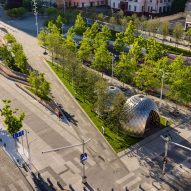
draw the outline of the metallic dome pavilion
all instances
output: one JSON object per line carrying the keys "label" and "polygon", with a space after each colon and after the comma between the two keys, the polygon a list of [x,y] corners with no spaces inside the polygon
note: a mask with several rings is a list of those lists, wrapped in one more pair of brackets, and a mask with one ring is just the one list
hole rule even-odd
{"label": "metallic dome pavilion", "polygon": [[160,127],[160,119],[157,106],[154,101],[143,95],[139,94],[131,97],[127,100],[125,104],[123,109],[124,115],[123,119],[121,120],[121,124],[123,128],[127,130],[128,134],[132,136],[139,137],[143,137],[145,133],[153,128]]}

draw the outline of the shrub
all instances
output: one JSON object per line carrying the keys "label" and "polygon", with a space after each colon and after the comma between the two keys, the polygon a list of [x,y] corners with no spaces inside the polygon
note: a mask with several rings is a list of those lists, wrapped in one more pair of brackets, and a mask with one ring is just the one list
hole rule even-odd
{"label": "shrub", "polygon": [[46,14],[49,15],[55,15],[59,12],[58,11],[55,7],[50,7],[46,9]]}
{"label": "shrub", "polygon": [[21,7],[17,8],[9,9],[6,11],[6,13],[8,16],[16,18],[21,17],[25,14],[26,11],[25,8]]}

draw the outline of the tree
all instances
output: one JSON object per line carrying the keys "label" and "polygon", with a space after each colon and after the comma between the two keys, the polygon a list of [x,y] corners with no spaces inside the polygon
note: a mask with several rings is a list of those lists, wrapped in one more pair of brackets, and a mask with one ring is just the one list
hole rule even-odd
{"label": "tree", "polygon": [[135,81],[136,86],[145,91],[159,87],[160,87],[160,81],[158,75],[160,75],[156,71],[154,67],[154,61],[146,60],[144,64],[142,64],[140,69],[136,72],[136,74],[134,78],[134,83]]}
{"label": "tree", "polygon": [[179,102],[188,104],[187,103],[191,102],[191,96],[190,92],[191,82],[191,75],[190,77],[191,71],[191,66],[185,66],[184,61],[182,56],[178,56],[171,64],[170,69],[171,72],[169,76],[169,88],[170,86],[169,93],[170,97]]}
{"label": "tree", "polygon": [[98,115],[103,117],[107,110],[106,101],[107,103],[108,96],[107,92],[108,86],[107,82],[102,78],[98,80],[95,85],[95,90],[94,90],[96,93],[96,97],[94,106],[95,110],[98,114]]}
{"label": "tree", "polygon": [[85,22],[84,21],[81,15],[82,14],[78,14],[74,25],[74,29],[75,33],[81,35],[85,32],[86,28]]}
{"label": "tree", "polygon": [[155,36],[158,31],[159,25],[160,25],[160,21],[158,19],[156,20],[151,20],[149,21],[147,26],[149,30],[149,33],[152,32],[154,37],[155,37]]}
{"label": "tree", "polygon": [[128,24],[128,25],[124,33],[124,40],[125,44],[130,45],[134,42],[135,37],[134,36],[134,25],[132,19]]}
{"label": "tree", "polygon": [[51,51],[52,55],[52,61],[53,63],[54,54],[56,57],[58,53],[60,49],[60,47],[61,45],[63,40],[60,34],[60,30],[56,27],[56,25],[51,22],[49,22],[48,27],[49,32],[48,32],[47,36],[47,40],[46,41],[48,49]]}
{"label": "tree", "polygon": [[105,25],[103,25],[102,28],[101,32],[98,32],[94,40],[94,48],[96,49],[101,46],[104,41],[104,43],[107,42],[109,39],[110,41],[111,36],[111,32],[109,28]]}
{"label": "tree", "polygon": [[23,52],[24,51],[17,51],[17,54],[15,54],[14,60],[17,67],[19,68],[22,73],[26,73],[27,71],[27,59]]}
{"label": "tree", "polygon": [[88,38],[91,39],[92,43],[99,31],[99,26],[97,22],[94,22],[92,26],[87,28],[85,32],[84,31],[83,36]]}
{"label": "tree", "polygon": [[186,37],[188,38],[188,41],[191,48],[191,29],[190,27],[186,33]]}
{"label": "tree", "polygon": [[150,38],[147,40],[146,51],[146,59],[156,61],[162,57],[164,55],[165,51],[161,46],[160,43],[158,43],[154,38]]}
{"label": "tree", "polygon": [[173,35],[176,41],[175,45],[176,43],[176,47],[178,42],[181,38],[182,38],[184,30],[182,24],[178,22],[177,22],[173,30]]}
{"label": "tree", "polygon": [[123,109],[126,99],[123,93],[117,93],[114,97],[113,101],[112,102],[112,106],[110,110],[108,111],[107,120],[107,121],[110,125],[111,126],[115,128],[117,128],[117,133],[118,131],[118,130],[121,126],[120,122],[122,114],[123,114]]}
{"label": "tree", "polygon": [[143,53],[142,55],[142,50],[143,44],[144,44],[142,40],[144,40],[140,37],[136,39],[135,39],[134,43],[133,43],[129,52],[130,57],[133,58],[137,63],[140,59],[141,57],[142,59]]}
{"label": "tree", "polygon": [[72,85],[73,87],[74,83],[78,69],[81,63],[75,52],[71,51],[68,51],[66,57],[66,61],[67,73],[69,77],[69,80],[72,81]]}
{"label": "tree", "polygon": [[39,45],[44,47],[45,48],[45,52],[44,52],[46,55],[46,48],[48,44],[47,41],[47,37],[48,33],[47,29],[43,28],[42,28],[37,37],[38,39],[38,41]]}
{"label": "tree", "polygon": [[119,52],[120,52],[124,51],[125,45],[124,38],[123,40],[124,36],[124,33],[122,32],[118,32],[120,33],[116,33],[116,38],[113,45],[114,45],[115,49]]}
{"label": "tree", "polygon": [[76,44],[74,40],[74,37],[75,33],[73,29],[73,27],[72,27],[68,30],[67,35],[67,36],[64,42],[65,42],[65,47],[71,51],[74,51],[75,53],[76,49]]}
{"label": "tree", "polygon": [[161,29],[161,33],[163,37],[163,43],[164,41],[169,34],[169,22],[167,21],[163,22],[162,21]]}
{"label": "tree", "polygon": [[115,66],[115,73],[120,79],[123,83],[131,82],[136,68],[135,62],[132,61],[130,57],[127,53],[122,52],[120,55],[119,60],[119,61]]}
{"label": "tree", "polygon": [[35,94],[41,98],[46,100],[46,98],[47,100],[50,93],[50,83],[46,81],[43,73],[37,74],[35,72],[31,72],[29,75],[28,80],[31,87],[31,91]]}
{"label": "tree", "polygon": [[92,61],[93,55],[93,47],[91,45],[91,41],[86,37],[84,37],[81,42],[80,47],[81,48],[79,48],[77,53],[79,58],[82,60],[88,61]]}
{"label": "tree", "polygon": [[56,21],[56,25],[58,29],[61,29],[62,28],[62,24],[65,23],[66,23],[66,19],[60,15],[58,15]]}
{"label": "tree", "polygon": [[12,109],[10,105],[12,101],[5,99],[3,100],[2,101],[4,105],[1,109],[1,116],[5,117],[4,118],[4,122],[6,126],[8,133],[12,135],[20,130],[23,126],[23,124],[22,123],[25,116],[25,114],[23,112],[18,115],[18,113],[17,115],[18,109]]}
{"label": "tree", "polygon": [[8,43],[13,44],[11,43],[16,43],[16,39],[15,38],[12,34],[8,33],[4,36],[4,38],[7,42]]}
{"label": "tree", "polygon": [[103,72],[107,70],[111,67],[112,55],[108,50],[106,46],[106,43],[105,42],[101,42],[103,43],[95,50],[95,54],[93,59],[92,68],[94,68],[99,71],[102,72],[102,76],[103,74]]}

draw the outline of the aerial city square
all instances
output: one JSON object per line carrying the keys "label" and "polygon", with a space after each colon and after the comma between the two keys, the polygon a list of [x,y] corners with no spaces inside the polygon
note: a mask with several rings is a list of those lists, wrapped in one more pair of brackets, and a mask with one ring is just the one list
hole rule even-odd
{"label": "aerial city square", "polygon": [[191,0],[0,0],[0,191],[150,191],[191,191]]}

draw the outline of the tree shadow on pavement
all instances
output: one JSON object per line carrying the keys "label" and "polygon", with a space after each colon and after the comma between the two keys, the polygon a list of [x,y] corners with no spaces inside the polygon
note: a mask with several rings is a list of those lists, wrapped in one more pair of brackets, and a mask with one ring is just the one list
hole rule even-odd
{"label": "tree shadow on pavement", "polygon": [[75,115],[73,115],[67,112],[62,108],[61,111],[62,111],[64,115],[67,119],[69,122],[70,123],[71,123],[76,126],[78,125],[78,120],[75,119]]}

